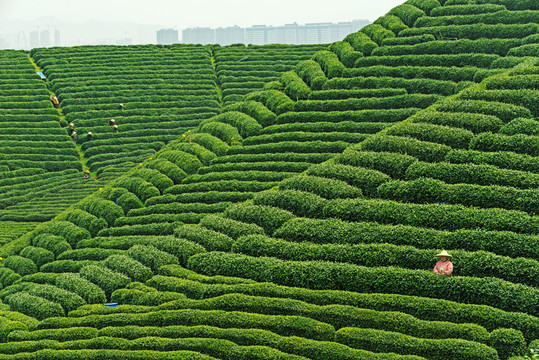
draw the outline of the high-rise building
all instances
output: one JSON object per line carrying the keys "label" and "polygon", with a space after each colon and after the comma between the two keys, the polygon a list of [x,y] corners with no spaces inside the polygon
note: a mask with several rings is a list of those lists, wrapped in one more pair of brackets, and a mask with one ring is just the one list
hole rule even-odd
{"label": "high-rise building", "polygon": [[48,30],[42,30],[40,33],[40,46],[43,47],[49,47],[51,46],[50,35],[50,31]]}
{"label": "high-rise building", "polygon": [[269,28],[264,25],[255,25],[249,28],[246,28],[246,43],[248,44],[261,45],[267,44],[267,32]]}
{"label": "high-rise building", "polygon": [[170,29],[162,29],[157,31],[157,44],[168,45],[180,42],[179,41],[178,36],[178,30]]}
{"label": "high-rise building", "polygon": [[202,28],[196,27],[198,28],[191,28],[182,30],[182,42],[192,44],[215,44],[215,30],[210,28]]}
{"label": "high-rise building", "polygon": [[215,41],[216,43],[224,46],[239,43],[245,43],[245,29],[238,26],[234,26],[232,27],[228,27],[224,28],[220,27],[215,30]]}
{"label": "high-rise building", "polygon": [[39,32],[37,31],[31,31],[29,34],[29,42],[30,48],[36,48],[40,47],[39,34]]}
{"label": "high-rise building", "polygon": [[242,28],[237,26],[224,28],[219,28],[214,30],[209,28],[189,28],[182,31],[182,43],[188,43],[211,44],[216,43],[222,45],[227,45],[238,43],[261,45],[274,43],[285,44],[326,44],[342,40],[350,33],[356,32],[364,26],[370,23],[368,20],[354,20],[350,22],[328,23],[312,23],[304,25],[299,25],[295,23],[276,27],[263,25],[257,25],[247,28]]}
{"label": "high-rise building", "polygon": [[55,29],[55,34],[54,45],[56,46],[60,46],[61,44],[60,31],[57,29]]}

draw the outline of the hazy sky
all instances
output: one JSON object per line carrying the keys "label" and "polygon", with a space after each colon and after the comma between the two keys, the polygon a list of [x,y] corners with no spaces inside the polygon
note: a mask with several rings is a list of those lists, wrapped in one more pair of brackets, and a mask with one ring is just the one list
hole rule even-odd
{"label": "hazy sky", "polygon": [[349,21],[355,19],[368,19],[372,21],[383,15],[393,7],[405,2],[405,0],[265,0],[121,0],[95,0],[91,1],[73,0],[56,0],[47,2],[42,0],[0,0],[0,20],[25,20],[30,21],[40,17],[48,17],[52,16],[65,21],[76,22],[84,22],[91,19],[102,21],[129,22],[160,25],[180,29],[197,26],[214,28],[236,25],[247,27],[257,24],[278,25],[294,22],[301,24],[312,22],[330,22]]}

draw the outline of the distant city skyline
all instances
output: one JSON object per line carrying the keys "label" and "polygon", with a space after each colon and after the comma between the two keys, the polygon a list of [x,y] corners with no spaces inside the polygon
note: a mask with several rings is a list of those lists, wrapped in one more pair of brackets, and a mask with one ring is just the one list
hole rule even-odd
{"label": "distant city skyline", "polygon": [[195,2],[184,0],[155,0],[150,2],[119,0],[111,1],[95,0],[91,3],[69,0],[58,0],[51,6],[46,6],[36,0],[0,0],[0,48],[21,48],[30,49],[30,32],[47,30],[50,34],[49,46],[58,45],[53,41],[55,30],[60,32],[60,46],[107,44],[149,44],[156,43],[156,31],[162,29],[178,30],[179,34],[185,29],[198,27],[223,28],[236,26],[246,28],[259,24],[270,26],[281,26],[285,24],[296,23],[301,24],[327,22],[337,23],[350,21],[354,19],[367,19],[372,22],[406,0],[334,0],[330,2],[315,0],[301,0],[295,1],[275,0],[271,2],[251,0],[234,0],[222,1],[199,0]]}

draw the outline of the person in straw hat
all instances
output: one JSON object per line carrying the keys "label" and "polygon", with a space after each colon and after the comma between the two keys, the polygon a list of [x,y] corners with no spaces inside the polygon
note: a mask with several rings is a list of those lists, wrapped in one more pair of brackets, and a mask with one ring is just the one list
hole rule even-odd
{"label": "person in straw hat", "polygon": [[452,257],[447,251],[443,250],[443,251],[435,256],[441,259],[436,263],[436,264],[433,270],[435,274],[438,274],[444,276],[450,276],[453,270],[453,265],[449,259],[453,258]]}

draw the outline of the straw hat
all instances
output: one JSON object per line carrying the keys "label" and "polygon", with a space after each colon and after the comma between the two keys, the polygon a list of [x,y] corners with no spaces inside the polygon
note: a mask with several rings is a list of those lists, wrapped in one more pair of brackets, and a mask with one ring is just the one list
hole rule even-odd
{"label": "straw hat", "polygon": [[113,123],[116,121],[113,119],[109,120]]}
{"label": "straw hat", "polygon": [[443,250],[442,252],[434,256],[437,257],[443,257],[452,258],[452,254],[451,256],[446,250]]}
{"label": "straw hat", "polygon": [[92,132],[90,131],[89,130],[88,135],[92,135]]}
{"label": "straw hat", "polygon": [[89,170],[85,170],[85,173],[89,174],[91,172]]}

